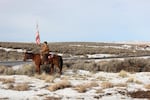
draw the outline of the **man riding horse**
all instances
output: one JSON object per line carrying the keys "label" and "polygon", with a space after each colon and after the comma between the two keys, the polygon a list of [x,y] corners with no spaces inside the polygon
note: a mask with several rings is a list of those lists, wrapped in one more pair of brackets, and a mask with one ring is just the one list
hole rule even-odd
{"label": "man riding horse", "polygon": [[48,60],[49,52],[50,51],[48,46],[47,41],[45,41],[42,46],[41,48],[41,52],[42,58],[41,57],[42,61],[42,64],[48,64]]}
{"label": "man riding horse", "polygon": [[28,59],[32,59],[32,62],[33,60],[36,66],[35,69],[36,67],[36,73],[37,71],[40,75],[40,65],[45,64],[51,64],[50,69],[50,74],[54,72],[54,68],[55,66],[59,68],[59,73],[62,74],[63,60],[61,56],[54,54],[49,54],[49,50],[50,52],[48,45],[46,41],[45,41],[41,47],[41,51],[40,52],[42,53],[37,53],[35,54],[30,52],[29,54],[29,52],[25,52],[24,57],[24,59],[22,60],[26,61]]}

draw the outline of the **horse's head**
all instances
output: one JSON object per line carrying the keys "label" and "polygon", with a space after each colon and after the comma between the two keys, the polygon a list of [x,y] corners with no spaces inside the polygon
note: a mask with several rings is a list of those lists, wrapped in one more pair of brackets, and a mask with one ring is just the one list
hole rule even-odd
{"label": "horse's head", "polygon": [[33,57],[33,53],[31,52],[25,52],[24,55],[23,61],[26,61],[28,59],[32,59]]}

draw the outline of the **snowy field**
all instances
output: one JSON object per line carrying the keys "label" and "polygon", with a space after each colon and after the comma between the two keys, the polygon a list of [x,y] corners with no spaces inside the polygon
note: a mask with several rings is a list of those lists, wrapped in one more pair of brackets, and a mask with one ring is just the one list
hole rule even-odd
{"label": "snowy field", "polygon": [[[88,71],[80,70],[76,70],[78,71],[74,72],[71,70],[67,70],[61,76],[57,75],[52,76],[43,74],[41,75],[36,75],[31,77],[23,75],[1,75],[0,78],[0,99],[11,100],[63,100],[113,100],[143,100],[143,97],[142,99],[138,98],[133,98],[128,94],[129,92],[142,91],[146,91],[150,90],[150,73],[148,72],[134,73],[130,73],[122,71],[123,72],[117,73],[110,73],[102,72],[92,73]],[[43,76],[47,79],[38,78],[42,76]],[[149,100],[147,99],[145,98],[145,100]]]}
{"label": "snowy field", "polygon": [[[113,73],[98,71],[100,72],[93,72],[77,69],[76,71],[74,70],[69,69],[64,71],[62,75],[55,74],[53,75],[48,75],[44,73],[40,75],[26,76],[28,75],[0,75],[0,100],[149,100],[150,98],[150,72],[141,72],[131,73],[123,71],[122,71],[118,73]],[[121,46],[90,46],[88,47],[96,48],[100,47],[107,48],[128,49],[132,49],[133,44],[127,43],[129,44],[124,44]],[[113,54],[86,54],[87,57],[90,58],[117,57],[117,55]],[[144,92],[148,92],[147,96],[137,98],[133,97],[132,93],[136,92],[139,91],[144,91],[142,95],[144,95]],[[6,48],[0,47],[1,50],[10,51],[24,52],[24,50],[20,49],[16,49]],[[143,49],[143,47],[137,46],[139,47],[134,46],[136,50],[150,50],[150,48]],[[13,67],[14,69],[15,70],[19,68],[24,65],[17,65]],[[83,58],[82,54],[80,57],[76,56],[71,56],[70,58]],[[83,45],[71,45],[70,46],[80,47]],[[101,60],[96,60],[94,61],[98,62]],[[119,58],[120,61],[124,58]],[[100,61],[107,61],[104,59]],[[63,53],[59,55],[63,56]],[[106,59],[109,60],[113,60],[111,59]]]}

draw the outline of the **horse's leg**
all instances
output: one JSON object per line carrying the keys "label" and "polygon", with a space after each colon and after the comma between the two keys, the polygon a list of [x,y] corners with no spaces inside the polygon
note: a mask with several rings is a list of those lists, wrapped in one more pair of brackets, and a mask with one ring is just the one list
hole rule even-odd
{"label": "horse's leg", "polygon": [[40,70],[40,65],[36,65],[36,71],[39,75],[41,73]]}
{"label": "horse's leg", "polygon": [[53,74],[54,70],[54,64],[51,64],[50,69],[50,74]]}
{"label": "horse's leg", "polygon": [[56,65],[59,70],[59,73],[61,76],[62,72],[62,68],[59,62],[57,62],[56,64],[55,62],[55,67]]}
{"label": "horse's leg", "polygon": [[40,74],[41,73],[40,68],[40,63],[38,66],[38,73]]}
{"label": "horse's leg", "polygon": [[38,70],[38,66],[35,62],[35,71],[37,74]]}
{"label": "horse's leg", "polygon": [[62,73],[62,68],[58,63],[59,72],[60,76]]}
{"label": "horse's leg", "polygon": [[61,57],[59,57],[58,65],[60,76],[62,73],[62,71],[63,61]]}
{"label": "horse's leg", "polygon": [[55,63],[54,61],[55,66],[59,69],[59,73],[61,76],[62,72],[62,67],[63,63],[61,58],[59,58],[55,59]]}

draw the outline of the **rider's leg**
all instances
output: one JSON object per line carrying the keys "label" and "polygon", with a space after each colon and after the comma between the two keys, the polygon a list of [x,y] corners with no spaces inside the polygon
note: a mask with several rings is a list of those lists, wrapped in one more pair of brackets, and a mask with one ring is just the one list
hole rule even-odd
{"label": "rider's leg", "polygon": [[48,55],[50,54],[44,54],[44,64],[48,64]]}
{"label": "rider's leg", "polygon": [[42,56],[42,64],[46,63],[45,62],[46,56],[44,53]]}

